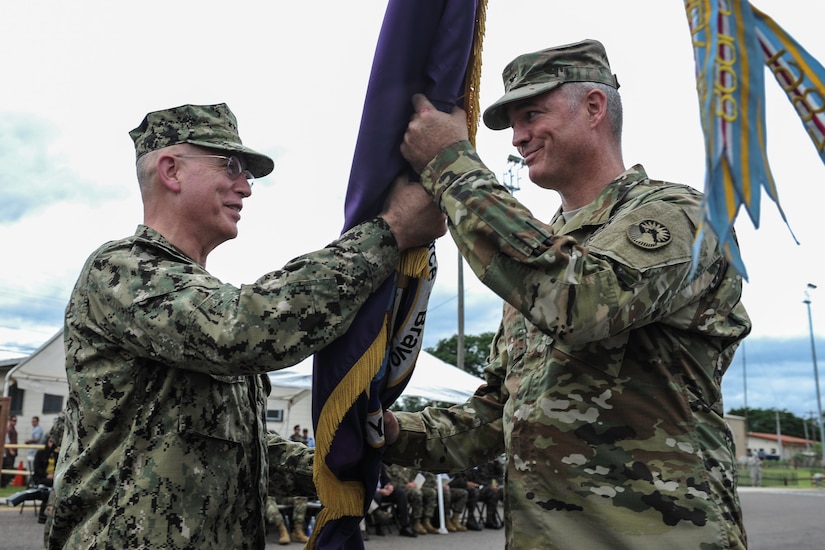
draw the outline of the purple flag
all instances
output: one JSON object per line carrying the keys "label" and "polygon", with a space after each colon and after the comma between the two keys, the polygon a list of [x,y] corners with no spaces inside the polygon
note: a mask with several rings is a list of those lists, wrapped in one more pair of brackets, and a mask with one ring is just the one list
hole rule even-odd
{"label": "purple flag", "polygon": [[[389,407],[402,392],[412,372],[420,346],[427,301],[436,266],[433,246],[404,255],[396,277],[387,281],[362,307],[348,333],[315,355],[313,378],[313,421],[316,435],[315,484],[323,507],[307,548],[363,549],[359,524],[376,490],[383,443],[383,408]],[[345,207],[344,231],[379,214],[393,179],[409,167],[398,150],[412,113],[411,95],[424,92],[439,109],[448,111],[458,104],[473,113],[465,101],[469,82],[477,82],[477,71],[472,71],[479,47],[485,0],[390,0],[377,44],[352,166]]]}

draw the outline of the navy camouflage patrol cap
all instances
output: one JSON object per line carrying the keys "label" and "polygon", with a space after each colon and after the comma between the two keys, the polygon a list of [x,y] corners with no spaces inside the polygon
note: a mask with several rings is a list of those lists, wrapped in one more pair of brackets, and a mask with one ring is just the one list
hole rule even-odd
{"label": "navy camouflage patrol cap", "polygon": [[519,56],[506,66],[502,74],[505,90],[505,94],[484,111],[483,120],[486,126],[495,131],[510,127],[507,108],[510,103],[539,95],[554,89],[566,82],[599,82],[618,89],[619,85],[615,75],[611,71],[604,46],[596,40],[585,40],[580,42],[555,47]]}
{"label": "navy camouflage patrol cap", "polygon": [[238,132],[236,117],[225,103],[211,105],[184,105],[169,109],[152,112],[146,115],[140,125],[129,133],[135,145],[137,159],[146,153],[177,144],[184,143],[238,154],[242,156],[248,170],[257,178],[265,176],[273,171],[274,161],[269,157],[243,145]]}

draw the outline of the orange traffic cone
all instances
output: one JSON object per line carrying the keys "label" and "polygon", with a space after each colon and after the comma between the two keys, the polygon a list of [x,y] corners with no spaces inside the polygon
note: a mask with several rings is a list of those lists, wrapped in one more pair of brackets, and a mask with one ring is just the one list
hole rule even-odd
{"label": "orange traffic cone", "polygon": [[[11,484],[13,486],[25,486],[24,476],[19,474],[14,477],[14,478]],[[25,471],[24,465],[22,460],[21,460],[18,467],[18,471]]]}

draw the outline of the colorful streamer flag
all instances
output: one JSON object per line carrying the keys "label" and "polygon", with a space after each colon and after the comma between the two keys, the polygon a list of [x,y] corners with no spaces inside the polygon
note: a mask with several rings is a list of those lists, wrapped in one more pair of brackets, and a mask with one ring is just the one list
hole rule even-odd
{"label": "colorful streamer flag", "polygon": [[733,233],[734,222],[741,206],[745,207],[755,227],[759,227],[760,203],[762,189],[774,201],[787,226],[788,221],[780,205],[777,190],[767,159],[765,113],[765,64],[770,69],[795,107],[824,162],[823,115],[825,93],[823,68],[771,19],[745,1],[727,2],[719,0],[684,0],[693,43],[701,120],[705,139],[706,161],[705,196],[703,219],[698,229],[693,252],[695,261],[704,231],[709,229],[716,234],[729,262],[747,280],[747,272]]}
{"label": "colorful streamer flag", "polygon": [[[386,282],[362,307],[348,332],[316,355],[313,370],[313,421],[316,439],[314,481],[322,506],[307,548],[363,549],[359,525],[376,490],[383,447],[383,412],[400,396],[412,373],[421,345],[427,302],[437,266],[433,245],[404,253],[395,276]],[[379,214],[393,179],[410,168],[398,151],[412,113],[412,94],[425,93],[437,108],[448,111],[458,104],[468,112],[470,135],[474,137],[478,116],[477,97],[485,5],[485,0],[389,0],[376,49],[351,170],[346,201],[344,231]]]}
{"label": "colorful streamer flag", "polygon": [[825,68],[769,17],[753,6],[753,11],[756,18],[756,35],[763,54],[766,59],[765,63],[796,110],[821,159],[825,164]]}

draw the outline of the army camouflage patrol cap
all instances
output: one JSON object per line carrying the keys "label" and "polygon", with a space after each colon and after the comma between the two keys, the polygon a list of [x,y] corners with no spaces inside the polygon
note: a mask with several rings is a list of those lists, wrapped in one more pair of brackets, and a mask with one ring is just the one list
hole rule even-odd
{"label": "army camouflage patrol cap", "polygon": [[618,89],[619,85],[615,75],[611,71],[604,47],[599,41],[589,39],[579,42],[555,47],[521,55],[507,65],[502,74],[505,90],[505,94],[484,111],[483,120],[486,126],[495,131],[510,127],[507,108],[510,103],[539,95],[556,88],[566,82],[599,82]]}
{"label": "army camouflage patrol cap", "polygon": [[243,145],[238,132],[236,117],[225,103],[211,105],[184,105],[147,114],[139,126],[131,131],[130,135],[135,145],[137,159],[146,153],[177,144],[183,143],[240,154],[245,162],[248,170],[257,178],[265,176],[273,171],[274,161],[269,157]]}

